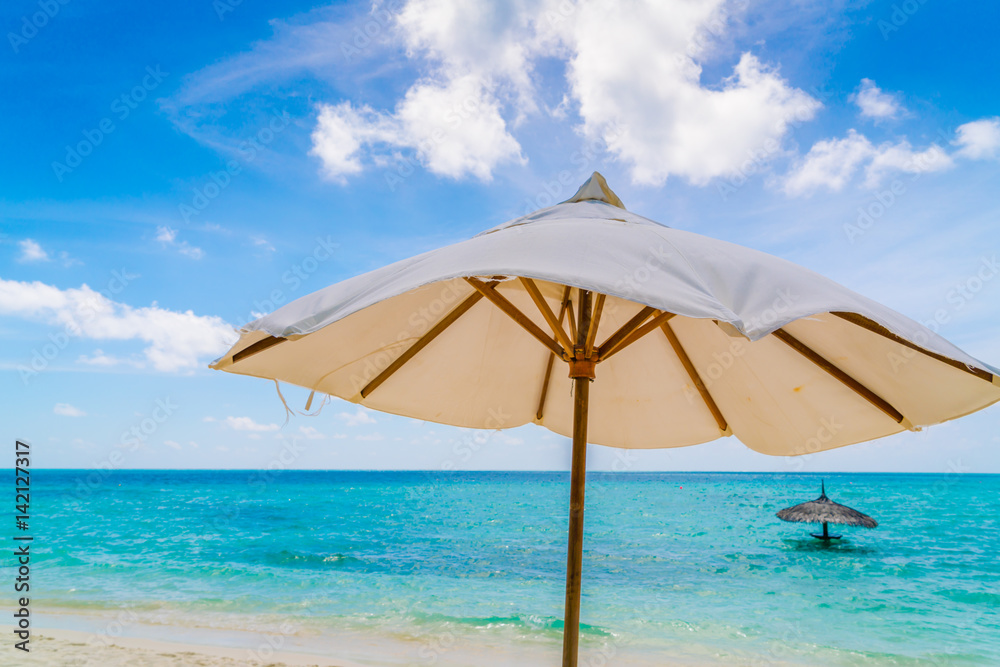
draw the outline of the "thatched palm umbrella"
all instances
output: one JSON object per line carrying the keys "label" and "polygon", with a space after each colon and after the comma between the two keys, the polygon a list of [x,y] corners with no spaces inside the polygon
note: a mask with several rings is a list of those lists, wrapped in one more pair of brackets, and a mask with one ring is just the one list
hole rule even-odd
{"label": "thatched palm umbrella", "polygon": [[777,513],[777,517],[783,520],[791,522],[822,523],[823,531],[822,535],[812,534],[813,537],[826,540],[835,539],[840,539],[841,535],[830,535],[828,531],[828,523],[858,526],[871,529],[877,527],[877,521],[870,517],[853,509],[830,500],[825,493],[825,483],[821,482],[821,495],[818,499],[781,510]]}

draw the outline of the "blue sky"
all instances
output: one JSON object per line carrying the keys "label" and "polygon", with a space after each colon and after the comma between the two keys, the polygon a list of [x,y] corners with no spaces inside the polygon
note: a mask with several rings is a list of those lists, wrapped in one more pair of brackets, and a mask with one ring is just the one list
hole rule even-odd
{"label": "blue sky", "polygon": [[[928,322],[974,357],[1000,364],[1000,283],[989,270],[1000,248],[1000,98],[996,3],[892,2],[683,2],[631,3],[518,2],[491,9],[480,3],[416,0],[377,4],[285,2],[278,8],[250,0],[157,4],[45,0],[4,2],[0,142],[0,366],[6,389],[0,412],[0,438],[31,440],[39,467],[214,467],[560,469],[568,467],[568,440],[531,426],[500,433],[476,433],[383,415],[334,400],[317,416],[289,420],[271,383],[206,370],[206,363],[225,350],[233,328],[283,302],[392,261],[460,239],[568,196],[594,169],[601,171],[629,209],[673,226],[740,243],[801,263],[923,322]],[[691,470],[888,470],[942,472],[1000,472],[997,407],[960,421],[793,461],[755,454],[731,438],[681,450],[627,453],[592,447],[591,468]],[[301,411],[306,393],[290,387],[284,395]]]}

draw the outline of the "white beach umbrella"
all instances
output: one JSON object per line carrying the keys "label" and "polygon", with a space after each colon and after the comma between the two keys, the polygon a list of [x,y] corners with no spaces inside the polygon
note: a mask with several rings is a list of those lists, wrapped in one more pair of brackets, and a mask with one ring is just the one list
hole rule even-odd
{"label": "white beach umbrella", "polygon": [[507,222],[470,239],[396,263],[317,291],[247,325],[235,346],[211,367],[234,373],[284,381],[385,412],[463,427],[501,429],[533,422],[573,439],[566,608],[563,665],[576,665],[580,596],[586,442],[627,449],[689,446],[732,434],[753,450],[774,455],[798,455],[830,449],[960,417],[1000,401],[1000,371],[973,358],[920,324],[802,267],[764,253],[665,226],[628,211],[597,172],[568,201]]}

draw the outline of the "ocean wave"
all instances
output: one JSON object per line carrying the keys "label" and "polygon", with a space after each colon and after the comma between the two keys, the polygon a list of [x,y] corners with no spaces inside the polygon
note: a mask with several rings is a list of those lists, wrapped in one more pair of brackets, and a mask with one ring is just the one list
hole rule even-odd
{"label": "ocean wave", "polygon": [[985,591],[971,591],[959,589],[945,589],[936,591],[936,594],[954,601],[974,605],[982,605],[984,609],[1000,609],[1000,593]]}
{"label": "ocean wave", "polygon": [[280,552],[267,554],[263,559],[266,564],[286,567],[323,569],[327,568],[336,569],[367,569],[371,565],[360,558],[340,553],[323,554],[319,553],[299,553],[286,550],[281,550]]}
{"label": "ocean wave", "polygon": [[[416,613],[411,615],[410,620],[419,626],[434,626],[439,628],[449,626],[479,630],[499,630],[506,629],[524,633],[544,635],[557,634],[561,636],[565,621],[560,617],[536,615],[477,616],[454,616],[438,613]],[[615,634],[602,627],[581,623],[580,627],[582,634],[600,637],[611,637]]]}

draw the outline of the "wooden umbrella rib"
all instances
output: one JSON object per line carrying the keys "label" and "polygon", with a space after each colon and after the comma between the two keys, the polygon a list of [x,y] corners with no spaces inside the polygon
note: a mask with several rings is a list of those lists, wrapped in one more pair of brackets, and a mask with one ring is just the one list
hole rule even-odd
{"label": "wooden umbrella rib", "polygon": [[610,336],[598,349],[598,355],[599,359],[604,360],[611,356],[622,343],[646,321],[651,315],[659,313],[658,309],[646,306]]}
{"label": "wooden umbrella rib", "polygon": [[593,318],[592,316],[593,294],[590,290],[579,288],[578,318],[577,322],[578,326],[577,336],[575,340],[575,348],[585,349],[586,345],[586,341],[589,335]]}
{"label": "wooden umbrella rib", "polygon": [[897,422],[902,423],[905,417],[890,404],[861,383],[783,329],[778,329],[771,334],[784,342],[814,364],[821,368]]}
{"label": "wooden umbrella rib", "polygon": [[561,316],[558,320],[545,300],[537,286],[531,278],[520,277],[519,280],[521,281],[529,295],[551,328],[558,342],[567,350],[572,349],[572,342],[564,330],[561,323]]}
{"label": "wooden umbrella rib", "polygon": [[588,359],[593,355],[595,341],[606,297],[604,293],[598,293],[594,306],[585,346],[585,354]]}
{"label": "wooden umbrella rib", "polygon": [[233,354],[232,361],[235,363],[254,355],[280,343],[290,339],[279,337],[269,336]]}
{"label": "wooden umbrella rib", "polygon": [[602,361],[606,361],[662,324],[674,316],[674,314],[665,311],[653,310],[654,318],[634,329],[609,350],[605,354],[603,351],[605,346],[601,346],[602,353],[598,358]]}
{"label": "wooden umbrella rib", "polygon": [[988,382],[993,382],[994,375],[981,369],[971,367],[961,362],[925,349],[914,343],[893,333],[881,325],[859,314],[850,312],[830,312],[835,316],[890,340],[896,343],[980,378]]}
{"label": "wooden umbrella rib", "polygon": [[698,391],[706,405],[716,421],[720,431],[727,431],[728,423],[717,404],[712,397],[694,365],[668,322],[663,322],[660,326],[674,351],[684,367],[690,379]]}
{"label": "wooden umbrella rib", "polygon": [[[369,395],[439,335],[477,303],[484,295],[477,291],[471,294],[461,303],[451,311],[405,351],[361,390],[361,395],[364,399]],[[488,286],[496,285],[495,281],[488,284]]]}
{"label": "wooden umbrella rib", "polygon": [[571,340],[577,340],[577,329],[575,316],[571,298],[570,299],[571,288],[565,292],[564,304],[567,308],[567,316],[568,314],[567,322],[569,329],[569,335]]}
{"label": "wooden umbrella rib", "polygon": [[[548,357],[536,414],[536,421],[542,420],[551,374],[556,357],[555,354],[550,354]],[[570,287],[565,286],[558,322],[561,328],[563,319],[569,307],[569,302],[568,298]]]}
{"label": "wooden umbrella rib", "polygon": [[600,356],[599,360],[604,361],[637,341],[661,325],[669,321],[676,314],[664,311],[658,313],[655,317],[636,329],[616,346],[610,350],[606,356]]}
{"label": "wooden umbrella rib", "polygon": [[495,289],[495,283],[486,284],[474,278],[465,277],[465,280],[502,311],[510,317],[530,334],[551,350],[562,358],[564,354],[564,349],[555,340],[550,337],[521,311]]}
{"label": "wooden umbrella rib", "polygon": [[551,353],[548,357],[538,404],[536,412],[536,420],[541,421],[547,396],[550,379],[555,359],[555,355]]}

